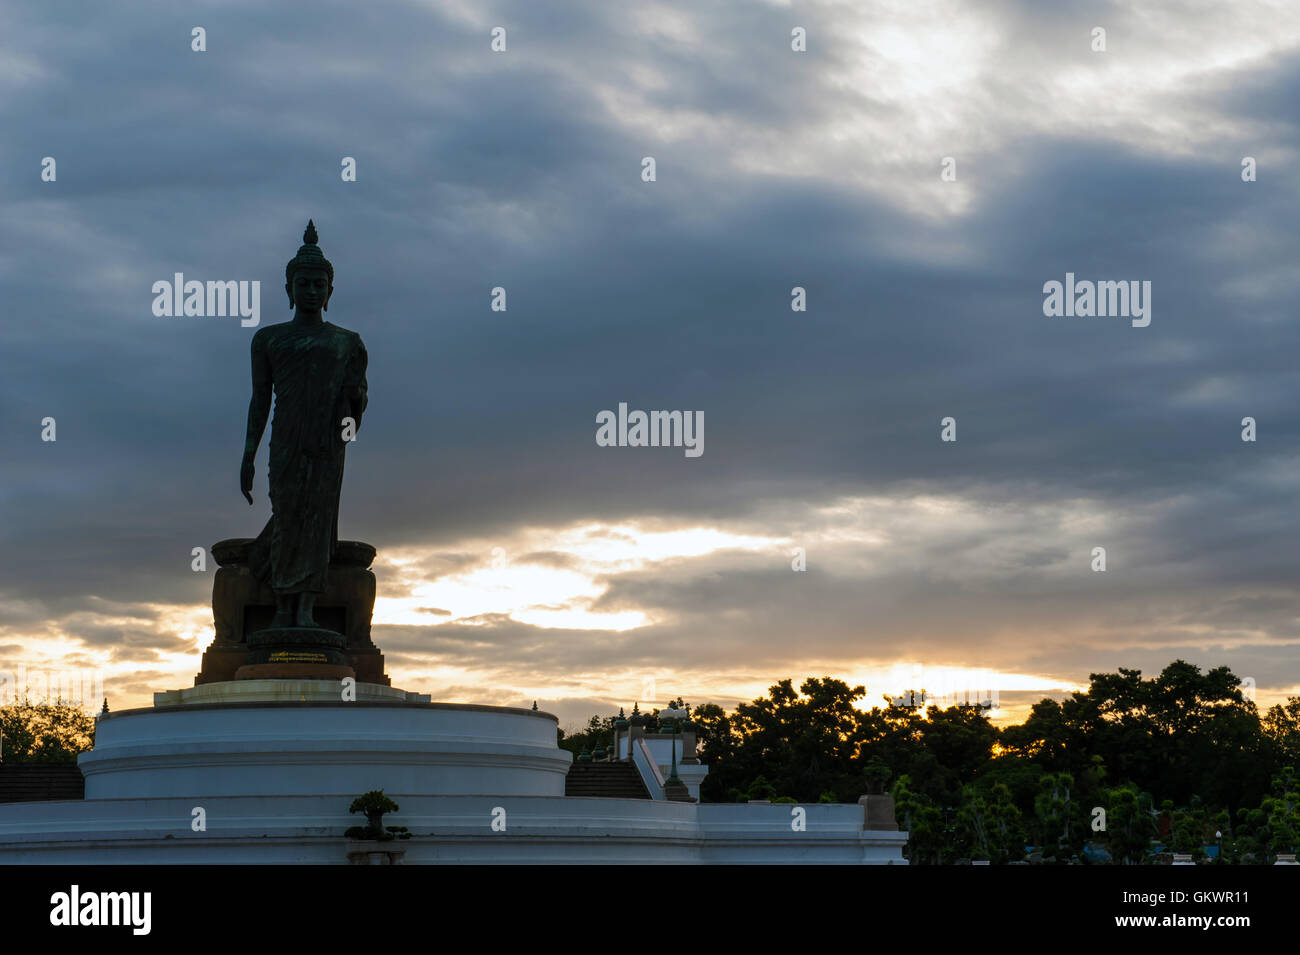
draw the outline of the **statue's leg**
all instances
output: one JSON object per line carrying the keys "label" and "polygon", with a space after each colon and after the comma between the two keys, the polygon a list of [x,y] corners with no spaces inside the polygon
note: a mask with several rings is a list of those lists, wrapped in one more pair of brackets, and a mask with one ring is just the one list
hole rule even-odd
{"label": "statue's leg", "polygon": [[275,597],[276,601],[276,612],[271,625],[272,628],[286,628],[294,626],[294,595],[277,593]]}
{"label": "statue's leg", "polygon": [[313,608],[318,594],[309,591],[305,591],[298,594],[297,617],[294,626],[313,628],[320,626],[314,621]]}

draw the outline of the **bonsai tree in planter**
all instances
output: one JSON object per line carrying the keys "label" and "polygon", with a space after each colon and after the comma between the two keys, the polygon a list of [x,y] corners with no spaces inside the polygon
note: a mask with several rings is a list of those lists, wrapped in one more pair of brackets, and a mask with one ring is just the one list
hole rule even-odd
{"label": "bonsai tree in planter", "polygon": [[890,768],[882,761],[878,759],[872,759],[866,766],[863,773],[867,787],[867,793],[871,795],[882,795],[886,784],[892,774]]}
{"label": "bonsai tree in planter", "polygon": [[381,841],[390,841],[396,838],[411,838],[407,827],[383,827],[382,820],[385,813],[398,811],[399,807],[393,800],[385,796],[382,790],[372,790],[354,799],[350,807],[349,813],[363,813],[366,817],[368,825],[364,827],[351,827],[344,833],[347,837],[355,839],[369,839]]}

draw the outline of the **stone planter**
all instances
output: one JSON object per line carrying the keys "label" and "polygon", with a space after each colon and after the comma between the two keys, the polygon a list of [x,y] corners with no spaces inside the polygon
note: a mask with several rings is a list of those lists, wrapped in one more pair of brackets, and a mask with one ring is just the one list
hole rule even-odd
{"label": "stone planter", "polygon": [[391,844],[383,844],[370,841],[353,840],[347,844],[347,858],[350,865],[396,865],[405,864],[405,849],[397,847]]}

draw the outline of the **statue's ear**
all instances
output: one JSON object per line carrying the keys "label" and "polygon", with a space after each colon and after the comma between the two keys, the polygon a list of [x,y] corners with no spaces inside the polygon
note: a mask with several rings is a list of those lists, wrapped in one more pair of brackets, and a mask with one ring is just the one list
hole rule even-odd
{"label": "statue's ear", "polygon": [[285,290],[289,300],[289,306],[292,310],[295,306],[294,298],[292,290],[292,283],[287,282],[285,286]]}
{"label": "statue's ear", "polygon": [[323,305],[323,311],[328,311],[328,306],[329,300],[334,290],[332,284],[330,284],[327,291]]}

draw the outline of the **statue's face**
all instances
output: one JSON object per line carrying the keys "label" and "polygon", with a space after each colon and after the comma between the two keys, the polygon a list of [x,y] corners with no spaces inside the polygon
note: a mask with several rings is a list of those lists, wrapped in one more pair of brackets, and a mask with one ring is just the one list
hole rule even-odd
{"label": "statue's face", "polygon": [[292,306],[296,305],[308,311],[315,311],[327,308],[327,304],[332,291],[328,273],[322,270],[310,269],[299,269],[294,274],[292,285],[288,289]]}

